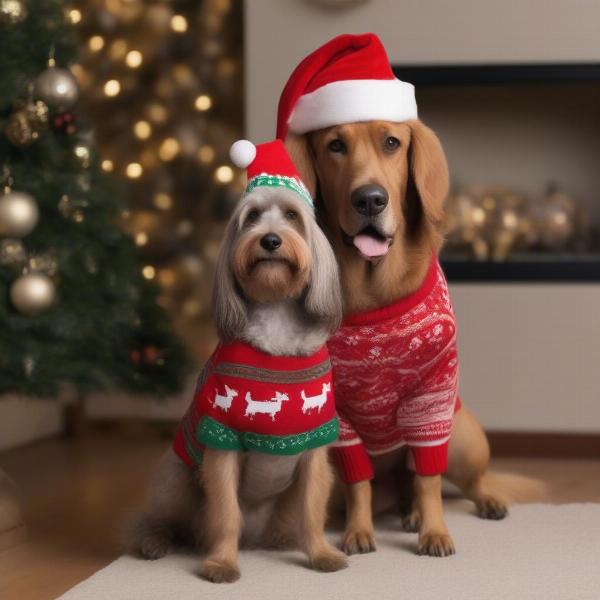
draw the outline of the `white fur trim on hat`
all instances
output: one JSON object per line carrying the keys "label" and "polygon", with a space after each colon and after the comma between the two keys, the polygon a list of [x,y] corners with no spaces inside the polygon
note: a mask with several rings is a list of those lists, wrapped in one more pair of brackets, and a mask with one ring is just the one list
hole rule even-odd
{"label": "white fur trim on hat", "polygon": [[345,80],[333,82],[300,97],[288,121],[289,129],[295,133],[300,134],[340,124],[378,120],[400,122],[417,118],[417,107],[413,85],[396,79],[384,80],[366,80]]}
{"label": "white fur trim on hat", "polygon": [[248,140],[242,139],[233,143],[230,149],[229,153],[231,161],[239,168],[247,168],[254,160],[256,156],[256,146]]}

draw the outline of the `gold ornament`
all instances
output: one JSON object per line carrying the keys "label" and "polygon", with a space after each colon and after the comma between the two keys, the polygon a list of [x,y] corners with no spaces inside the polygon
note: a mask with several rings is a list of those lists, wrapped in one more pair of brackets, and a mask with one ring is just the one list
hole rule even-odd
{"label": "gold ornament", "polygon": [[28,13],[26,6],[22,0],[0,0],[0,23],[3,24],[13,25],[21,22],[26,19]]}
{"label": "gold ornament", "polygon": [[9,119],[5,129],[5,134],[8,140],[15,146],[23,147],[32,143],[35,139],[35,135],[26,116],[25,111],[21,110],[12,114]]}
{"label": "gold ornament", "polygon": [[448,238],[450,244],[468,248],[476,260],[505,260],[517,249],[531,244],[532,220],[526,198],[505,188],[497,186],[475,189],[451,196],[448,205],[448,224],[450,231]]}
{"label": "gold ornament", "polygon": [[13,238],[7,238],[0,241],[0,266],[15,267],[22,267],[27,259],[26,252],[21,240]]}
{"label": "gold ornament", "polygon": [[33,315],[41,312],[47,309],[54,303],[56,295],[56,291],[54,283],[47,275],[40,273],[29,273],[21,276],[13,282],[10,288],[10,299],[17,310],[22,313],[28,315]]}
{"label": "gold ornament", "polygon": [[13,145],[22,147],[28,145],[37,139],[46,128],[48,124],[48,108],[43,101],[39,100],[35,102],[31,101],[23,107],[18,109],[10,115],[5,131],[5,135]]}
{"label": "gold ornament", "polygon": [[58,261],[55,252],[51,251],[43,254],[35,254],[29,257],[28,262],[28,273],[42,273],[50,277],[54,277],[58,271]]}
{"label": "gold ornament", "polygon": [[69,70],[56,67],[52,58],[49,67],[38,76],[35,82],[34,91],[35,97],[41,99],[49,106],[54,109],[62,111],[71,107],[76,103],[79,95],[79,91],[77,81],[73,75]]}
{"label": "gold ornament", "polygon": [[537,223],[539,242],[542,247],[551,250],[563,250],[573,239],[578,221],[579,208],[575,199],[562,191],[552,184],[538,206],[537,215]]}
{"label": "gold ornament", "polygon": [[20,238],[30,233],[38,223],[39,213],[38,207],[33,197],[29,194],[8,189],[6,193],[0,197],[0,235]]}

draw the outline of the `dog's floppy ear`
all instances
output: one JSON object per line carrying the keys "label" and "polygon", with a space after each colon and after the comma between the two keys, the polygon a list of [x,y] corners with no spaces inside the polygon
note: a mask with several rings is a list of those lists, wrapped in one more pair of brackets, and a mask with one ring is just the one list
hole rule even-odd
{"label": "dog's floppy ear", "polygon": [[407,187],[408,202],[412,201],[411,195],[416,193],[427,219],[435,225],[440,225],[444,217],[443,206],[449,190],[449,178],[447,162],[440,141],[433,131],[418,120],[408,121],[411,131],[411,140],[408,153],[409,159],[409,179]]}
{"label": "dog's floppy ear", "polygon": [[214,319],[220,338],[225,341],[237,338],[247,323],[247,312],[245,303],[237,286],[231,265],[231,250],[238,231],[237,210],[227,225],[216,263],[216,267],[213,292]]}
{"label": "dog's floppy ear", "polygon": [[302,180],[313,198],[315,198],[317,182],[316,172],[314,167],[311,149],[306,135],[299,135],[289,131],[284,142],[287,150]]}
{"label": "dog's floppy ear", "polygon": [[342,295],[338,268],[334,253],[324,234],[316,222],[311,217],[310,224],[310,247],[312,257],[308,288],[305,299],[305,307],[308,313],[327,323],[328,330],[332,333],[338,328],[342,318]]}

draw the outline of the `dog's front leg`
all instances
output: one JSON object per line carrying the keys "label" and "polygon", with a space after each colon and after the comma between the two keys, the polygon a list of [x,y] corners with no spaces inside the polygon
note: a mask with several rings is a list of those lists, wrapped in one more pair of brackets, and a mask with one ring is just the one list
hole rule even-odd
{"label": "dog's front leg", "polygon": [[209,549],[207,557],[201,563],[200,576],[216,583],[236,581],[240,575],[238,564],[238,548],[242,525],[242,517],[238,499],[239,476],[240,472],[239,453],[232,451],[223,451],[206,448],[204,452],[201,471],[201,476],[206,499],[205,528],[209,542]]}
{"label": "dog's front leg", "polygon": [[330,572],[342,569],[347,566],[347,560],[343,553],[332,546],[327,540],[324,532],[327,508],[333,478],[327,455],[326,446],[306,452],[303,456],[299,465],[299,474],[298,483],[300,487],[299,499],[301,516],[300,523],[301,540],[308,556],[311,567],[317,570]]}
{"label": "dog's front leg", "polygon": [[342,548],[346,554],[367,553],[376,550],[372,514],[372,490],[370,481],[362,481],[352,484],[345,485],[346,511],[346,527],[342,542]]}
{"label": "dog's front leg", "polygon": [[421,516],[421,524],[419,533],[418,548],[419,554],[442,557],[450,555],[455,553],[454,544],[446,526],[443,514],[441,487],[441,475],[427,476],[415,475],[415,489],[417,506]]}

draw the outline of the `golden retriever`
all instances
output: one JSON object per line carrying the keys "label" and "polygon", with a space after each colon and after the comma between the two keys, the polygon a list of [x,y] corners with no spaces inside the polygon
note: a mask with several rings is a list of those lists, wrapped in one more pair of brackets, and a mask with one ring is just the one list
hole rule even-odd
{"label": "golden retriever", "polygon": [[[376,121],[337,125],[301,136],[289,133],[285,142],[306,184],[317,199],[320,222],[333,247],[340,267],[346,314],[384,307],[417,290],[426,276],[432,253],[438,253],[443,240],[444,205],[449,185],[447,162],[441,145],[434,132],[417,119],[400,123]],[[478,515],[483,518],[502,519],[507,513],[505,501],[490,488],[486,472],[490,457],[488,441],[480,425],[464,406],[456,413],[449,448],[448,479],[454,483],[476,504]],[[414,475],[414,501],[405,509],[404,524],[406,529],[419,532],[419,552],[429,555],[443,556],[454,553],[454,546],[443,517],[440,476],[422,476]],[[368,481],[346,486],[347,518],[342,547],[347,553],[366,552],[375,549],[371,502],[371,486]],[[376,237],[389,245],[389,251],[376,259],[367,259],[351,241],[365,225],[360,213],[372,210],[378,214]],[[397,471],[405,454],[399,450],[395,455],[381,457],[386,467]],[[371,185],[384,192],[371,198],[357,198],[355,191]],[[359,202],[374,202],[372,207],[361,206]]]}

